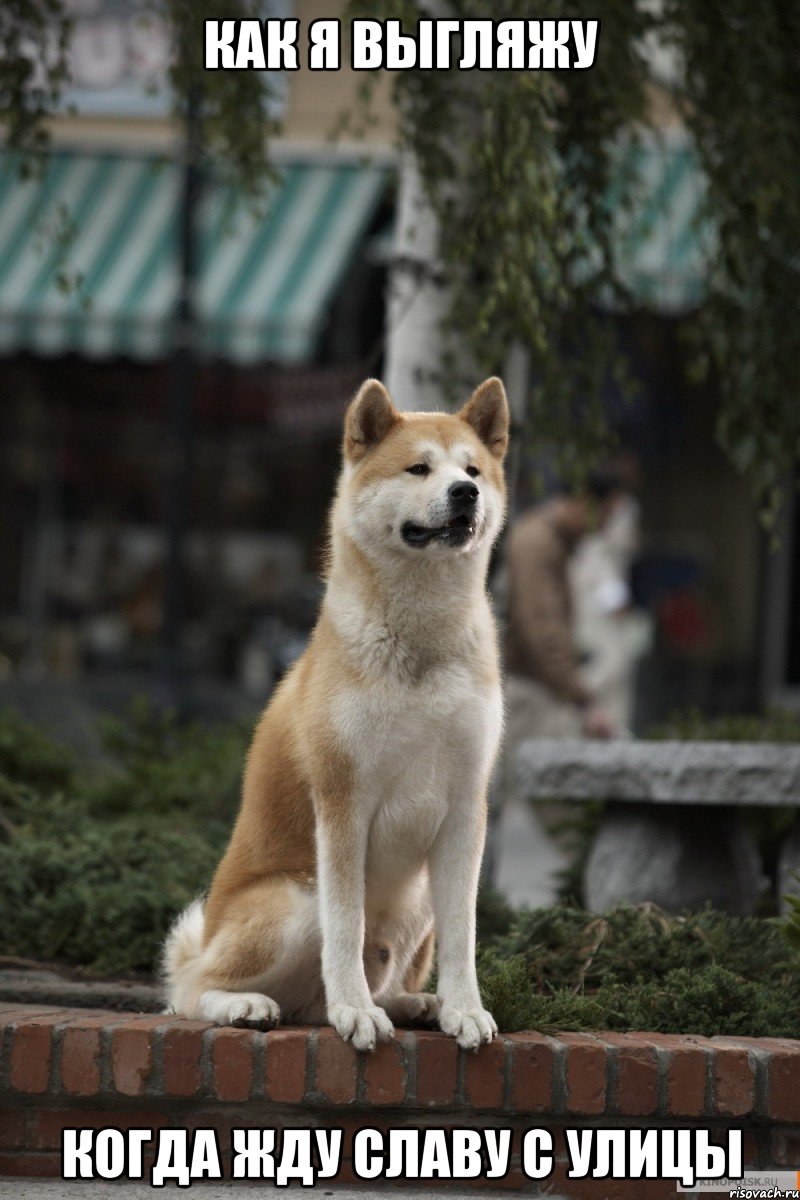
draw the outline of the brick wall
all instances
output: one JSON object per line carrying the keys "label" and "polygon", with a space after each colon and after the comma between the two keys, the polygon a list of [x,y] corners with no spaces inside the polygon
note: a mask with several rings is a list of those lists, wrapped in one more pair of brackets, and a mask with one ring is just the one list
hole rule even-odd
{"label": "brick wall", "polygon": [[[372,1055],[358,1055],[327,1028],[282,1028],[266,1033],[214,1026],[162,1016],[0,1005],[0,1175],[60,1175],[61,1130],[66,1127],[214,1127],[227,1148],[231,1127],[338,1126],[346,1131],[343,1181],[353,1181],[347,1150],[358,1127],[501,1126],[514,1128],[517,1155],[521,1133],[530,1126],[550,1128],[561,1153],[564,1126],[651,1127],[662,1125],[712,1129],[719,1135],[733,1127],[744,1129],[747,1167],[800,1167],[800,1043],[782,1040],[601,1033],[547,1037],[531,1033],[510,1034],[473,1054],[460,1053],[452,1040],[437,1033],[404,1031]],[[563,1153],[552,1176],[538,1185],[522,1176],[517,1156],[507,1176],[493,1186],[532,1193],[563,1193],[582,1199],[654,1200],[676,1194],[673,1181],[568,1181]]]}

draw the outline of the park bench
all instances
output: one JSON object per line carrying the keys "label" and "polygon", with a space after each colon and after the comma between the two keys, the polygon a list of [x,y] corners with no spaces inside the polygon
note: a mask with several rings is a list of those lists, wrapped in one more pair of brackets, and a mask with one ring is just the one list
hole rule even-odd
{"label": "park bench", "polygon": [[[516,764],[518,780],[525,795],[533,801],[607,802],[584,867],[584,903],[595,912],[622,902],[652,902],[672,912],[701,907],[708,902],[731,913],[753,914],[767,886],[760,854],[743,816],[745,808],[800,807],[800,746],[763,743],[528,740],[520,745]],[[778,895],[800,891],[793,873],[800,868],[800,825],[796,822],[781,851],[778,868]]]}

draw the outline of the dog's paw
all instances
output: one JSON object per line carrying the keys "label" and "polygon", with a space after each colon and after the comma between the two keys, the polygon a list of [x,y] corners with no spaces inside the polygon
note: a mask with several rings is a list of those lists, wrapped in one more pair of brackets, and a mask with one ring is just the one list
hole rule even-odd
{"label": "dog's paw", "polygon": [[439,1025],[443,1032],[455,1037],[459,1046],[467,1050],[476,1050],[482,1042],[490,1042],[497,1033],[497,1026],[490,1013],[479,1007],[462,1008],[452,1004],[442,1003],[439,1013]]}
{"label": "dog's paw", "polygon": [[242,1026],[262,1029],[275,1027],[280,1019],[280,1009],[276,1002],[266,995],[258,993],[240,993],[217,990],[204,992],[200,1000],[200,1010],[203,1018],[216,1024]]}
{"label": "dog's paw", "polygon": [[378,1041],[387,1041],[394,1036],[393,1025],[387,1014],[382,1008],[375,1006],[356,1007],[344,1004],[335,1004],[328,1007],[328,1018],[330,1023],[345,1041],[350,1041],[357,1050],[366,1051],[373,1050]]}
{"label": "dog's paw", "polygon": [[385,1007],[388,1014],[395,1023],[400,1024],[411,1022],[434,1023],[439,1016],[439,1002],[437,996],[431,993],[400,993],[387,1001]]}

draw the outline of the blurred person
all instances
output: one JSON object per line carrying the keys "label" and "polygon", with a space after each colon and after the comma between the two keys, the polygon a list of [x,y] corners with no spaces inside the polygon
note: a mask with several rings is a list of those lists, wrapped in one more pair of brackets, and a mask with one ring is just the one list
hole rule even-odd
{"label": "blurred person", "polygon": [[524,513],[510,529],[507,552],[508,626],[505,649],[506,667],[506,745],[511,751],[522,737],[611,737],[617,733],[617,726],[581,671],[575,635],[573,598],[569,562],[588,533],[604,529],[625,491],[619,472],[609,469],[591,474],[585,494],[561,493]]}
{"label": "blurred person", "polygon": [[570,562],[570,577],[575,617],[575,636],[581,662],[580,670],[583,681],[618,731],[631,730],[636,667],[652,642],[652,620],[646,612],[633,606],[630,579],[632,563],[639,550],[641,539],[639,502],[632,493],[619,496],[604,527],[583,538]]}
{"label": "blurred person", "polygon": [[614,737],[616,725],[581,674],[575,636],[570,561],[581,542],[592,530],[605,526],[624,490],[622,480],[613,472],[591,475],[586,495],[563,493],[523,513],[510,529],[507,543],[505,580],[508,623],[505,646],[505,730],[502,754],[492,792],[489,839],[485,871],[513,906],[536,907],[556,903],[558,876],[567,864],[564,850],[549,832],[540,812],[527,804],[515,781],[515,758],[520,743],[528,738]]}
{"label": "blurred person", "polygon": [[585,495],[562,493],[523,513],[510,528],[506,554],[506,577],[508,624],[505,646],[505,731],[502,754],[492,792],[486,874],[514,906],[536,907],[556,903],[559,873],[566,867],[566,855],[539,812],[527,803],[515,781],[515,761],[519,744],[527,738],[610,738],[618,729],[581,674],[575,636],[570,561],[579,544],[593,529],[604,528],[625,488],[615,471],[592,474]]}

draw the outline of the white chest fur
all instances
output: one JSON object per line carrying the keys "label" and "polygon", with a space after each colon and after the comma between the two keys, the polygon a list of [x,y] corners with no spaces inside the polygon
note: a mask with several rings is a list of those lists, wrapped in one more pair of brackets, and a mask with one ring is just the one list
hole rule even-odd
{"label": "white chest fur", "polygon": [[424,863],[448,810],[467,799],[471,805],[484,785],[499,741],[502,707],[499,685],[495,683],[495,632],[484,587],[485,556],[429,564],[424,570],[410,571],[404,559],[386,564],[374,589],[367,588],[357,574],[333,568],[324,605],[351,665],[350,682],[337,686],[332,716],[338,742],[354,769],[355,806],[368,828],[367,872],[397,887]]}
{"label": "white chest fur", "polygon": [[448,808],[481,788],[496,748],[501,722],[500,691],[477,683],[473,672],[463,663],[430,669],[417,685],[401,685],[394,679],[343,689],[338,696],[334,719],[339,740],[355,767],[356,805],[369,826],[367,874],[395,886],[425,860]]}

